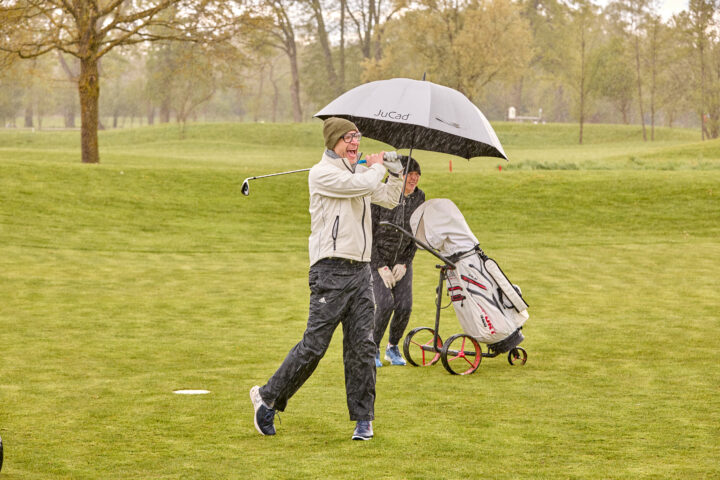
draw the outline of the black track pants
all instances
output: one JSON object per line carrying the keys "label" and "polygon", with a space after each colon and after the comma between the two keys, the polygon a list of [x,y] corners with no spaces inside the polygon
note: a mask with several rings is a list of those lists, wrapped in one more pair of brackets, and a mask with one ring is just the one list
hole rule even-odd
{"label": "black track pants", "polygon": [[[392,290],[388,289],[383,282],[377,270],[373,269],[373,287],[376,304],[374,335],[374,340],[378,348],[390,322],[390,329],[388,343],[398,345],[408,324],[412,308],[412,281],[413,273],[412,264],[408,264],[406,273],[395,286]],[[389,321],[392,314],[392,322]]]}
{"label": "black track pants", "polygon": [[376,372],[374,361],[375,344],[372,337],[374,317],[374,302],[369,263],[352,263],[338,259],[322,259],[310,268],[309,283],[311,292],[308,323],[301,341],[293,347],[279,368],[259,391],[266,405],[283,412],[288,401],[311,375],[328,348],[334,331],[340,322],[343,326],[343,353],[347,402],[351,420],[374,420],[374,408]]}

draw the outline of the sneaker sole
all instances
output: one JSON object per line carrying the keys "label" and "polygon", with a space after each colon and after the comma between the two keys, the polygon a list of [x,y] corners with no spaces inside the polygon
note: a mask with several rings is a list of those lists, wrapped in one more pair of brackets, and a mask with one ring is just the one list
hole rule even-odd
{"label": "sneaker sole", "polygon": [[400,363],[393,362],[393,360],[386,356],[385,359],[386,361],[390,362],[391,365],[401,366],[405,366],[406,364],[406,362]]}
{"label": "sneaker sole", "polygon": [[353,435],[352,440],[358,440],[367,441],[372,439],[373,438],[372,436],[368,437],[365,437]]}
{"label": "sneaker sole", "polygon": [[[269,436],[263,432],[259,426],[257,422],[257,411],[260,406],[256,405],[255,396],[260,397],[259,392],[259,386],[255,386],[250,389],[250,398],[253,405],[254,411],[253,420],[254,418],[254,425],[256,429],[260,434],[264,436]],[[261,398],[259,402],[262,402]]]}

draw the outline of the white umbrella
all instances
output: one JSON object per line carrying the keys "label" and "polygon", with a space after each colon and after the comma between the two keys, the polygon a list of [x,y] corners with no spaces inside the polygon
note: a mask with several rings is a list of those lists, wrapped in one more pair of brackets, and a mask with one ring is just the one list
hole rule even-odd
{"label": "white umbrella", "polygon": [[453,89],[427,81],[422,81],[403,78],[396,78],[367,83],[354,88],[338,97],[314,116],[324,119],[335,116],[348,119],[356,124],[363,135],[386,143],[397,149],[418,149],[451,154],[468,159],[480,156],[507,158],[495,132],[481,111],[463,94]]}

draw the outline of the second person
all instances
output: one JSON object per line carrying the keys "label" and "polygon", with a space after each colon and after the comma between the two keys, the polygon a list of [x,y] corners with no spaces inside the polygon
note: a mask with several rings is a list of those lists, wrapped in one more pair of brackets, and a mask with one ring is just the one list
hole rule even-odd
{"label": "second person", "polygon": [[382,366],[380,355],[380,343],[390,322],[390,330],[384,358],[393,365],[406,365],[398,346],[408,324],[412,308],[412,264],[417,248],[413,240],[392,227],[379,224],[384,220],[410,230],[409,220],[415,209],[425,201],[425,193],[417,187],[421,172],[420,166],[414,158],[401,155],[400,159],[404,166],[410,161],[404,193],[404,203],[390,210],[375,204],[371,205],[372,213],[373,237],[371,261],[375,302],[375,314],[374,341],[378,348],[375,360],[377,368]]}

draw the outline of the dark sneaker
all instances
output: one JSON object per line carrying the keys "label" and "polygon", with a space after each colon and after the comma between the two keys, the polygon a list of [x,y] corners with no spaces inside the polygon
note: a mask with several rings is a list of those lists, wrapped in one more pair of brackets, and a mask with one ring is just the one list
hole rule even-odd
{"label": "dark sneaker", "polygon": [[259,433],[263,435],[275,435],[276,431],[274,425],[275,410],[267,407],[263,402],[262,398],[259,392],[259,386],[255,386],[250,389],[250,396],[254,409],[254,424]]}
{"label": "dark sneaker", "polygon": [[369,440],[373,438],[372,421],[358,421],[351,440]]}
{"label": "dark sneaker", "polygon": [[405,361],[400,353],[398,345],[388,346],[385,353],[385,360],[389,361],[393,365],[398,365],[402,366],[406,365],[406,361]]}
{"label": "dark sneaker", "polygon": [[375,364],[376,368],[379,368],[383,366],[383,365],[380,359],[380,351],[378,348],[378,351],[376,353],[375,360]]}

